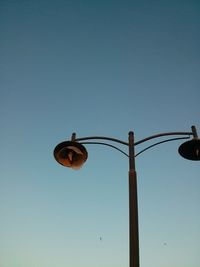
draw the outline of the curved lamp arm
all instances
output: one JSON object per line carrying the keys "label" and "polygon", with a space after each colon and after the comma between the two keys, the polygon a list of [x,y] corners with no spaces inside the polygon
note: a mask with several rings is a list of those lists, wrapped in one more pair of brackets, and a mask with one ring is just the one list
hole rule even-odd
{"label": "curved lamp arm", "polygon": [[192,135],[194,136],[193,132],[165,132],[167,133],[162,133],[150,136],[138,141],[134,143],[135,146],[150,140],[153,139],[165,136],[178,135],[176,136],[181,135],[181,136],[186,135],[190,136]]}
{"label": "curved lamp arm", "polygon": [[158,142],[155,143],[145,148],[136,154],[135,155],[136,158],[138,156],[147,150],[151,148],[160,144],[172,141],[181,140],[185,139],[189,139],[189,137],[180,137],[178,138],[173,138],[165,140]]}
{"label": "curved lamp arm", "polygon": [[101,142],[81,142],[81,144],[92,144],[103,145],[111,147],[117,150],[126,156],[129,157],[129,155],[122,150],[115,146],[107,143]]}
{"label": "curved lamp arm", "polygon": [[76,134],[74,132],[72,135],[72,141],[82,141],[95,139],[96,140],[106,140],[115,142],[129,146],[127,145],[129,145],[128,142],[127,142],[114,138],[102,136],[93,136],[80,138],[76,138]]}

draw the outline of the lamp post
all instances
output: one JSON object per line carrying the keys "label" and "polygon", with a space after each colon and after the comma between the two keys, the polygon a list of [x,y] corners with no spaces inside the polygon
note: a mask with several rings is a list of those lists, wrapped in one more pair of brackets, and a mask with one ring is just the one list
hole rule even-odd
{"label": "lamp post", "polygon": [[[180,155],[186,159],[190,160],[199,161],[200,159],[200,140],[197,134],[196,127],[192,126],[190,132],[169,132],[161,133],[147,137],[136,142],[134,140],[134,133],[130,130],[127,142],[114,138],[102,136],[91,136],[87,137],[77,138],[75,133],[72,134],[71,141],[65,141],[57,145],[54,150],[54,156],[57,162],[65,167],[69,167],[75,169],[79,169],[84,163],[88,159],[88,154],[86,149],[82,144],[95,144],[108,146],[113,148],[117,150],[126,155],[129,159],[129,228],[129,267],[139,267],[139,241],[138,218],[138,210],[137,183],[137,178],[135,164],[135,157],[147,150],[151,148],[160,144],[172,141],[184,139],[189,139],[192,135],[192,139],[183,143],[178,150]],[[151,140],[167,136],[177,136],[172,138],[168,138],[150,145],[135,155],[135,147],[140,144]],[[124,145],[128,147],[128,154],[112,144],[109,142],[119,143]],[[89,140],[97,140],[95,141],[87,141]]]}

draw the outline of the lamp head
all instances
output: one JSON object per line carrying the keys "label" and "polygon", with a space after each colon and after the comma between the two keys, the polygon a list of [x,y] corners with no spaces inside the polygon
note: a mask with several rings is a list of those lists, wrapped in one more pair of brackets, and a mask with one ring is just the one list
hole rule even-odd
{"label": "lamp head", "polygon": [[178,150],[180,155],[184,158],[189,160],[193,160],[196,161],[200,160],[200,139],[196,138],[192,138],[194,139],[187,141],[180,145],[180,146]]}
{"label": "lamp head", "polygon": [[54,156],[57,162],[62,165],[66,167],[70,167],[74,169],[78,169],[81,168],[81,167],[87,159],[88,155],[87,151],[83,145],[77,142],[73,141],[66,141],[57,145],[54,150]]}

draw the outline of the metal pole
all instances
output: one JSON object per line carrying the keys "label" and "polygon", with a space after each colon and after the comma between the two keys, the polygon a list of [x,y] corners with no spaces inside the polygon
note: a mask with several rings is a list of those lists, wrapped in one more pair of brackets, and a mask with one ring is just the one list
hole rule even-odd
{"label": "metal pole", "polygon": [[137,179],[135,167],[135,162],[134,141],[134,134],[133,132],[129,132],[129,245],[130,267],[139,267],[139,241],[138,220],[138,210],[137,191]]}

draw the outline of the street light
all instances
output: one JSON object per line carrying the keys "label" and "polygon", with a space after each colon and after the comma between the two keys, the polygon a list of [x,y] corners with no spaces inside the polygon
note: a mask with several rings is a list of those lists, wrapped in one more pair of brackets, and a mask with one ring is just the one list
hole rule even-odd
{"label": "street light", "polygon": [[[135,157],[147,150],[153,147],[166,142],[178,140],[183,139],[189,139],[192,135],[192,139],[181,144],[178,150],[180,155],[184,158],[189,160],[200,161],[200,140],[197,135],[196,126],[191,126],[191,132],[168,132],[156,134],[143,139],[136,142],[134,142],[134,134],[131,130],[129,133],[128,142],[121,141],[121,140],[109,137],[101,136],[93,136],[80,138],[76,138],[76,134],[74,133],[72,134],[71,141],[65,141],[57,145],[54,150],[54,156],[57,162],[65,167],[69,167],[75,169],[79,169],[84,164],[88,157],[88,153],[83,144],[92,144],[105,145],[113,148],[117,150],[126,155],[129,159],[129,253],[130,267],[139,267],[139,242],[138,219],[137,186],[137,180],[135,164]],[[180,136],[163,140],[150,145],[135,155],[135,147],[138,145],[148,141],[154,139],[167,136]],[[128,147],[128,153],[126,153],[117,147],[107,142],[109,141],[122,144]],[[107,140],[106,143],[99,140]],[[90,140],[98,140],[98,141],[87,141]]]}

